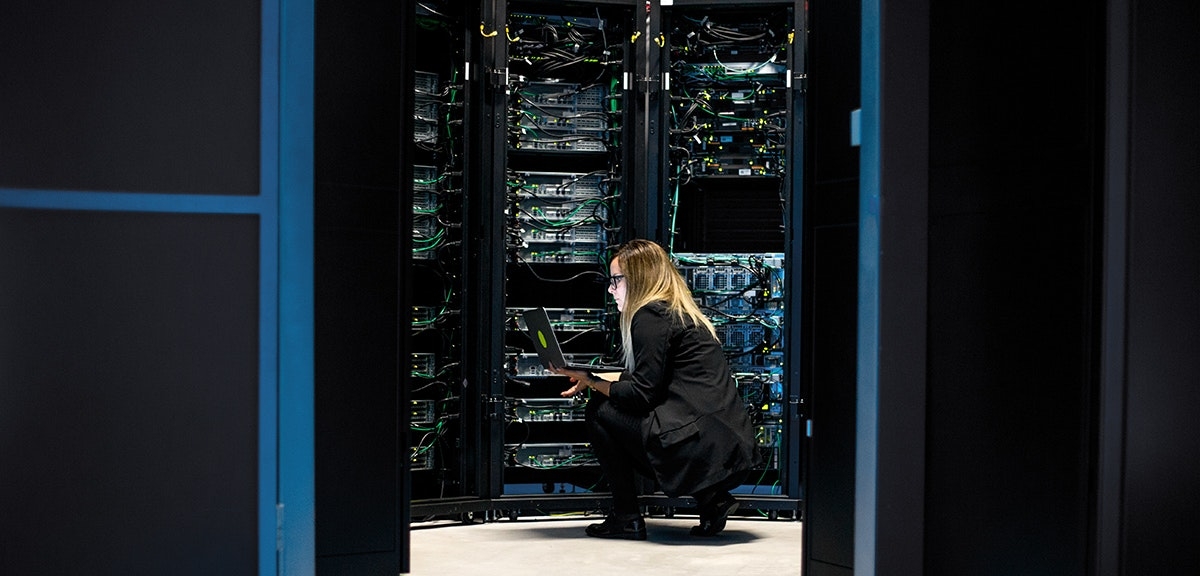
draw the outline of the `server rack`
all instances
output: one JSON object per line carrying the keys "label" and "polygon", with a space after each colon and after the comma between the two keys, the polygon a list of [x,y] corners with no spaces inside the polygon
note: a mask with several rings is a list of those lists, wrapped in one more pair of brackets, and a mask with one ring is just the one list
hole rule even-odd
{"label": "server rack", "polygon": [[411,313],[409,332],[408,367],[400,383],[406,395],[410,454],[408,469],[412,519],[457,512],[468,516],[487,508],[482,489],[487,472],[481,465],[483,438],[484,407],[477,399],[480,389],[486,390],[477,363],[468,359],[477,357],[486,341],[473,336],[488,327],[474,322],[491,299],[471,288],[489,283],[489,268],[471,265],[480,260],[481,207],[473,192],[488,178],[476,168],[480,162],[478,140],[486,136],[484,89],[470,78],[480,50],[466,23],[479,20],[478,8],[434,0],[425,0],[412,4],[414,25],[406,31],[413,60],[412,104],[410,113],[411,133],[403,135],[412,172],[409,202],[412,227],[411,249],[402,267],[405,277],[404,305]]}
{"label": "server rack", "polygon": [[[616,312],[603,289],[612,247],[631,237],[647,237],[667,245],[722,329],[743,395],[758,427],[764,463],[742,494],[752,508],[770,516],[799,514],[800,409],[798,368],[786,360],[799,357],[788,310],[800,310],[797,278],[783,271],[799,249],[800,202],[803,89],[792,82],[803,77],[805,21],[802,2],[698,2],[484,0],[474,7],[435,1],[416,2],[418,42],[442,42],[443,50],[421,50],[413,87],[412,186],[413,252],[404,266],[410,279],[412,369],[403,383],[410,395],[412,519],[456,514],[467,520],[559,510],[596,510],[607,502],[598,467],[590,457],[578,404],[557,397],[567,382],[539,368],[523,331],[519,311],[544,305],[575,359],[603,359],[617,347]],[[747,87],[729,78],[704,89],[687,73],[711,65],[749,65],[748,54],[770,60],[762,77],[746,80],[756,113],[745,126],[713,127],[703,134],[679,123],[681,110],[706,89],[713,107],[691,111],[720,119],[745,106],[736,95]],[[765,30],[765,40],[739,36],[714,48],[691,38],[716,27]],[[731,228],[704,215],[733,195],[752,211]],[[653,510],[669,514],[694,503],[660,496],[644,499]],[[745,271],[740,280],[722,288],[697,286],[698,278],[731,277]]]}
{"label": "server rack", "polygon": [[605,362],[614,340],[615,308],[606,300],[605,281],[612,248],[626,238],[632,194],[627,189],[635,120],[629,105],[628,78],[636,63],[637,45],[630,41],[635,24],[633,3],[574,3],[526,1],[506,3],[507,136],[503,146],[506,171],[505,206],[505,372],[502,464],[494,476],[497,509],[510,515],[558,508],[599,509],[601,501],[596,486],[602,479],[583,426],[583,401],[561,398],[558,392],[570,386],[564,377],[547,372],[537,360],[519,313],[531,307],[546,307],[566,352],[577,362]]}
{"label": "server rack", "polygon": [[662,177],[657,200],[662,218],[662,243],[667,246],[701,306],[715,323],[756,431],[761,464],[740,492],[747,504],[770,515],[799,513],[803,407],[800,389],[800,321],[789,312],[800,310],[799,274],[787,273],[789,263],[799,261],[802,222],[803,158],[807,23],[804,3],[763,1],[725,2],[675,0],[662,6],[661,48],[657,54],[663,80],[659,113]]}

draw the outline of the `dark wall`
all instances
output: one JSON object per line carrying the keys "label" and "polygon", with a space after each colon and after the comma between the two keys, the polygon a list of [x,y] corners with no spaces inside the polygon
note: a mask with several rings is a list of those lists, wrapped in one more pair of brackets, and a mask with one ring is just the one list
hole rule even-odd
{"label": "dark wall", "polygon": [[259,136],[260,4],[231,0],[197,3],[173,0],[117,6],[99,2],[47,3],[5,6],[0,12],[0,165],[0,185],[17,188],[254,195],[259,191]]}
{"label": "dark wall", "polygon": [[[210,196],[259,194],[260,6],[241,2],[192,3],[169,1],[133,4],[48,3],[4,6],[0,17],[0,188],[36,190],[22,198],[38,208],[0,208],[0,487],[0,574],[257,574],[259,561],[260,217],[255,214],[192,214],[185,203],[158,202],[159,212],[86,211],[72,208],[92,203],[93,192],[203,193]],[[80,199],[35,191],[81,191]]]}
{"label": "dark wall", "polygon": [[0,572],[7,574],[65,574],[81,570],[95,574],[257,574],[258,221],[253,217],[0,209],[0,426],[0,560]]}
{"label": "dark wall", "polygon": [[399,220],[401,196],[401,118],[404,71],[400,65],[403,2],[316,2],[315,68],[315,351],[316,549],[318,574],[397,574],[400,570],[399,548],[404,510],[400,492],[401,423],[399,405],[399,362]]}
{"label": "dark wall", "polygon": [[1130,86],[1127,237],[1126,402],[1124,480],[1122,503],[1124,550],[1121,566],[1125,574],[1200,574],[1200,546],[1196,546],[1196,524],[1200,506],[1200,438],[1195,425],[1200,408],[1200,288],[1200,168],[1195,160],[1200,157],[1200,82],[1192,72],[1200,67],[1200,5],[1193,2],[1156,2],[1141,0],[1132,3],[1130,30],[1135,41],[1129,62]]}
{"label": "dark wall", "polygon": [[1080,0],[1039,7],[1035,18],[997,18],[994,7],[968,3],[932,3],[930,17],[928,296],[925,522],[925,573],[929,575],[1050,573],[1063,576],[1086,573],[1091,395],[1099,323],[1096,291],[1100,186],[1096,163],[1100,151],[1098,107],[1102,104],[1102,7]]}

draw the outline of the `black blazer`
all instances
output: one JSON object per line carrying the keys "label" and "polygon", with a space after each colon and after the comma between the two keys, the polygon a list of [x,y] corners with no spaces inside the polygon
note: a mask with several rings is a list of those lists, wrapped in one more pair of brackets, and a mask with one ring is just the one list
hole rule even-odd
{"label": "black blazer", "polygon": [[705,328],[679,319],[667,309],[665,301],[642,306],[633,316],[631,330],[634,358],[634,372],[623,372],[619,380],[611,385],[610,398],[621,411],[645,415],[642,430],[645,448],[660,488],[669,496],[692,494],[752,468],[755,459],[753,429],[720,344]]}

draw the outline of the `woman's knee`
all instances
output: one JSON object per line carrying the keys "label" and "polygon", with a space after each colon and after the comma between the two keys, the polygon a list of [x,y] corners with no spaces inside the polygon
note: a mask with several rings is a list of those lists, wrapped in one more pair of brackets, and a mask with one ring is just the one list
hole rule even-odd
{"label": "woman's knee", "polygon": [[585,408],[585,417],[588,423],[593,423],[597,422],[603,417],[599,414],[603,409],[613,409],[605,396],[598,394],[594,394],[589,400]]}

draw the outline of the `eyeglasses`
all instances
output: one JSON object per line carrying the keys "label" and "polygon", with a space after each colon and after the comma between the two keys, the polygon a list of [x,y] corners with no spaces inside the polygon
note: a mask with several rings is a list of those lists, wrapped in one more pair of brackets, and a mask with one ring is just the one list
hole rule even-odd
{"label": "eyeglasses", "polygon": [[625,277],[624,275],[619,274],[615,275],[609,276],[608,280],[611,288],[615,290],[620,283]]}

